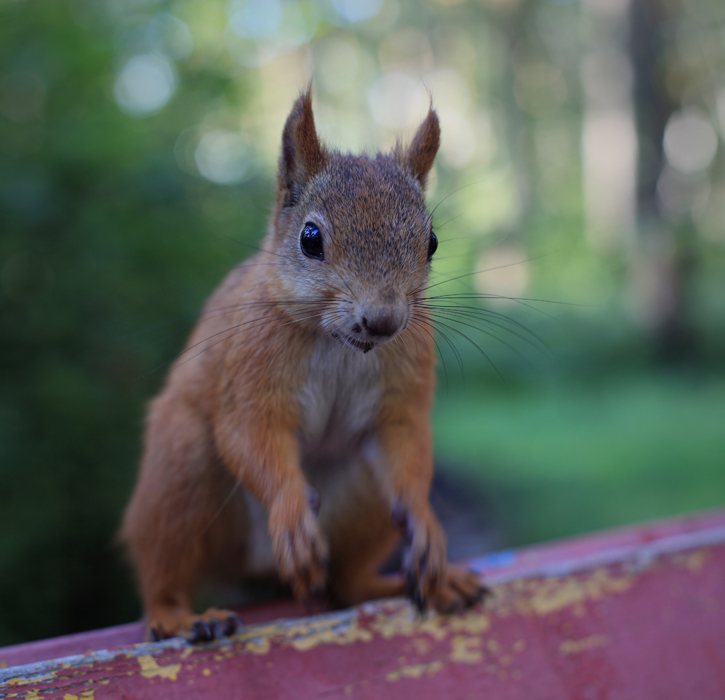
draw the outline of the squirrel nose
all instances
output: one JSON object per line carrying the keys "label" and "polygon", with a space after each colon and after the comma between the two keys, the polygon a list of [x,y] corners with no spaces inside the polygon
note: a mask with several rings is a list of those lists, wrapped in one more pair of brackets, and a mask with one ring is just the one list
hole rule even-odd
{"label": "squirrel nose", "polygon": [[393,310],[380,310],[378,311],[368,312],[362,319],[362,326],[370,336],[379,337],[390,337],[399,329],[402,323],[402,316]]}

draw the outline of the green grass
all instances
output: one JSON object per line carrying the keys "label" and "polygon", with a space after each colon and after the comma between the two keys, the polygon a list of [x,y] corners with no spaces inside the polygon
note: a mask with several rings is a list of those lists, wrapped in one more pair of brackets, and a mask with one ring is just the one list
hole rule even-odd
{"label": "green grass", "polygon": [[454,465],[486,489],[509,543],[516,545],[693,511],[725,506],[725,378],[639,377],[609,380],[597,387],[572,385],[483,394],[470,390],[439,394],[434,414],[436,450],[440,462]]}

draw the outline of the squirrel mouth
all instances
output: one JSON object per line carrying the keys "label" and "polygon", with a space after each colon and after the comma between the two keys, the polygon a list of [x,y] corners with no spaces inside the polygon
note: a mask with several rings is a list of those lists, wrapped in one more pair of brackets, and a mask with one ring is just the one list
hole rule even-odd
{"label": "squirrel mouth", "polygon": [[375,343],[357,340],[349,336],[340,337],[336,332],[331,336],[340,341],[343,345],[354,348],[363,352],[363,353],[367,353],[375,347]]}

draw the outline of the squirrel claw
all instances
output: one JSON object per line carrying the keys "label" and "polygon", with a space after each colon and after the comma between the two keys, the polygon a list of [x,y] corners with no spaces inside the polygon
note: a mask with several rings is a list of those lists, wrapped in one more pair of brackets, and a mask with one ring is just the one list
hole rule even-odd
{"label": "squirrel claw", "polygon": [[415,606],[418,612],[421,613],[427,609],[427,601],[424,596],[419,581],[410,572],[407,577],[406,586],[406,596]]}
{"label": "squirrel claw", "polygon": [[233,636],[243,625],[241,619],[236,615],[232,614],[226,618],[223,624],[223,632],[225,636]]}
{"label": "squirrel claw", "polygon": [[193,644],[206,641],[213,639],[213,634],[209,625],[203,620],[198,620],[193,624],[191,632],[188,637],[188,641]]}

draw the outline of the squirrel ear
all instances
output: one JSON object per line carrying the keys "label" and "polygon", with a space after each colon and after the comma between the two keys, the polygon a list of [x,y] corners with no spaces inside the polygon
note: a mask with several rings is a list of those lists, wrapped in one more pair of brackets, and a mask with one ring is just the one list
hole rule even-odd
{"label": "squirrel ear", "polygon": [[316,132],[311,103],[311,84],[307,89],[296,101],[284,127],[282,138],[282,150],[279,162],[278,183],[278,192],[284,196],[284,206],[291,206],[295,204],[305,184],[324,167],[327,161],[327,153],[320,143]]}
{"label": "squirrel ear", "polygon": [[399,154],[403,164],[416,178],[422,187],[425,187],[427,176],[432,166],[440,144],[440,127],[437,114],[431,105],[428,115],[421,125],[412,141],[406,150]]}

